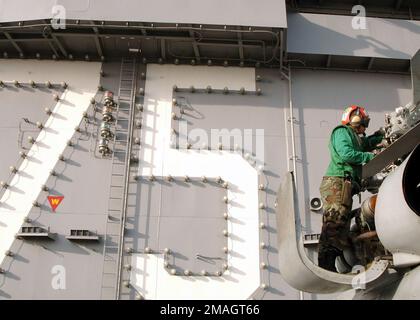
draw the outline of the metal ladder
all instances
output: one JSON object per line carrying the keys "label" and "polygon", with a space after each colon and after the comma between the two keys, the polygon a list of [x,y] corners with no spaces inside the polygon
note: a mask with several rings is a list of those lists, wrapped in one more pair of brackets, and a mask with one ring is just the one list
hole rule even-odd
{"label": "metal ladder", "polygon": [[130,158],[131,154],[131,135],[133,126],[132,121],[134,110],[136,71],[136,63],[135,59],[127,59],[123,58],[121,63],[120,82],[118,96],[118,107],[116,116],[113,146],[112,160],[111,178],[108,203],[108,214],[106,228],[105,240],[103,252],[104,262],[103,266],[101,292],[101,299],[119,299],[119,295],[121,268],[123,252],[123,241],[124,237],[127,194],[128,190]]}

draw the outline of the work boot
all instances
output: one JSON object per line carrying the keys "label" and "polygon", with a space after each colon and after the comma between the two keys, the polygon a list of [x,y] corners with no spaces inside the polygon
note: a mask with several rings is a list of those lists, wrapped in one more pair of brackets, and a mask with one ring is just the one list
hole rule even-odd
{"label": "work boot", "polygon": [[335,265],[336,258],[342,254],[342,252],[336,248],[330,246],[326,247],[321,246],[319,251],[318,254],[318,266],[326,270],[333,272],[337,272]]}

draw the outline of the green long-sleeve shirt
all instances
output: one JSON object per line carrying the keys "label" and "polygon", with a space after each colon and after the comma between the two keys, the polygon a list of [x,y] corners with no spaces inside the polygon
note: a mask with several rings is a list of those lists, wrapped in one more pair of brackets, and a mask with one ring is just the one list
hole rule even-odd
{"label": "green long-sleeve shirt", "polygon": [[351,127],[342,125],[335,128],[332,132],[329,145],[331,160],[325,175],[328,176],[335,176],[344,177],[350,175],[354,181],[360,183],[361,178],[362,164],[369,162],[374,156],[373,154],[369,152],[375,149],[377,144],[381,142],[383,136],[379,134],[375,134],[367,137],[359,137]]}

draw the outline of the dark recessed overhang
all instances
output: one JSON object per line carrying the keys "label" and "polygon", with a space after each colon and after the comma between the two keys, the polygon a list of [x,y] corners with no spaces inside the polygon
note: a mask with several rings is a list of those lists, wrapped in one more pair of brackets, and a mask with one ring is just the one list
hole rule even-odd
{"label": "dark recessed overhang", "polygon": [[0,56],[11,58],[33,58],[50,59],[101,60],[124,56],[134,52],[138,52],[138,56],[146,59],[150,62],[168,62],[189,63],[193,60],[198,64],[212,60],[212,64],[224,64],[226,60],[229,65],[255,66],[257,64],[270,67],[279,65],[283,55],[279,54],[284,51],[284,30],[280,28],[210,25],[188,25],[172,23],[131,22],[67,20],[65,29],[54,29],[48,21],[44,20],[4,23],[0,27]]}
{"label": "dark recessed overhang", "polygon": [[364,72],[375,73],[401,74],[410,75],[411,70],[410,67],[410,60],[402,59],[377,58],[371,57],[346,56],[338,55],[312,54],[296,53],[287,53],[287,58],[285,59],[285,63],[289,63],[293,68],[300,69],[322,70],[341,71]]}
{"label": "dark recessed overhang", "polygon": [[420,1],[414,0],[344,0],[286,0],[286,5],[289,12],[295,11],[296,12],[328,14],[347,15],[354,15],[352,12],[352,8],[356,5],[361,5],[365,7],[366,11],[366,16],[371,17],[402,19],[413,20],[420,20]]}

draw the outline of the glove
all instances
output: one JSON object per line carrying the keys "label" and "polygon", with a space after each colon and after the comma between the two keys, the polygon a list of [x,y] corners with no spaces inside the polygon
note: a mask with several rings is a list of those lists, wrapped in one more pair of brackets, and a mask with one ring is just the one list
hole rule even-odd
{"label": "glove", "polygon": [[380,144],[381,146],[386,148],[387,147],[391,144],[388,139],[382,139],[381,143]]}

